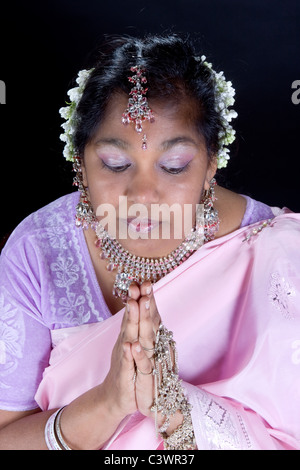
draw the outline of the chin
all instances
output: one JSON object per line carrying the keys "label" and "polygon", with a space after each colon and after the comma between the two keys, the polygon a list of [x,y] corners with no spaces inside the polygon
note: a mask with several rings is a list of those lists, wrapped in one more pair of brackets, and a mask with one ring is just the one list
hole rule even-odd
{"label": "chin", "polygon": [[134,239],[118,240],[124,248],[131,253],[137,256],[147,258],[161,258],[168,255],[171,252],[178,246],[179,246],[182,240],[165,240],[157,239],[159,240],[144,239],[138,238],[140,239]]}

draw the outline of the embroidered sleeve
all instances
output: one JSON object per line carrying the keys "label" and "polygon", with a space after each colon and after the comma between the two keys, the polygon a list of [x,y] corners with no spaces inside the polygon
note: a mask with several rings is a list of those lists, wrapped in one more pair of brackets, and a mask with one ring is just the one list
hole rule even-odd
{"label": "embroidered sleeve", "polygon": [[11,411],[21,411],[38,408],[34,398],[35,394],[42,377],[43,372],[48,363],[51,346],[51,340],[49,330],[41,321],[38,312],[39,297],[38,292],[38,282],[33,279],[29,282],[28,275],[18,266],[2,254],[0,261],[0,409]]}

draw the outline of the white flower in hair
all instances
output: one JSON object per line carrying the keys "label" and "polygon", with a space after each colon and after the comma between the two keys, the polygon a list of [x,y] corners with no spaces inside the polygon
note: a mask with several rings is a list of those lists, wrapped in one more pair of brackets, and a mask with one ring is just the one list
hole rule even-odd
{"label": "white flower in hair", "polygon": [[216,102],[215,109],[221,115],[224,131],[219,132],[219,144],[220,148],[217,156],[218,168],[222,168],[226,167],[229,159],[230,159],[229,150],[226,146],[231,144],[235,139],[235,131],[229,123],[235,118],[237,117],[237,112],[228,108],[233,105],[235,101],[234,97],[236,92],[232,86],[232,82],[226,80],[222,71],[218,73],[213,70],[212,64],[207,62],[204,55],[200,58],[196,56],[195,61],[202,61],[204,65],[210,69],[215,79],[216,95]]}
{"label": "white flower in hair", "polygon": [[70,89],[67,93],[71,100],[77,104],[78,104],[79,101],[81,96],[80,87],[78,87]]}
{"label": "white flower in hair", "polygon": [[76,109],[79,102],[81,98],[87,81],[93,69],[88,70],[83,70],[79,72],[76,81],[79,87],[75,87],[69,90],[67,93],[70,98],[71,102],[65,107],[60,108],[59,112],[62,118],[67,121],[60,126],[64,129],[64,133],[60,135],[60,139],[65,143],[63,154],[67,161],[75,162],[75,150],[73,142],[73,135],[75,131],[76,125]]}
{"label": "white flower in hair", "polygon": [[76,82],[79,86],[81,88],[85,86],[87,80],[88,80],[90,73],[92,69],[90,70],[84,70],[86,69],[79,71],[76,81]]}

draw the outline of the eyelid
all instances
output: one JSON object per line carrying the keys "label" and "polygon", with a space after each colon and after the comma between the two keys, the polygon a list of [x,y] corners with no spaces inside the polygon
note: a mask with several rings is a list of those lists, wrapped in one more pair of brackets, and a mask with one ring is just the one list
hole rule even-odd
{"label": "eyelid", "polygon": [[162,167],[167,168],[174,168],[172,169],[176,168],[177,169],[184,168],[189,162],[182,164],[178,165],[178,163],[174,162],[175,163],[170,162],[164,163],[163,162],[159,165]]}
{"label": "eyelid", "polygon": [[191,162],[192,158],[184,158],[176,157],[178,158],[171,157],[173,158],[165,159],[160,162],[160,167],[168,169],[178,169],[178,170],[186,168],[189,164]]}
{"label": "eyelid", "polygon": [[176,167],[183,167],[190,162],[193,158],[192,156],[182,155],[175,155],[177,154],[169,156],[163,156],[165,157],[161,159],[160,164],[162,166],[168,166],[173,168]]}
{"label": "eyelid", "polygon": [[177,174],[181,174],[186,171],[187,171],[190,165],[190,161],[189,161],[183,166],[178,166],[180,167],[172,166],[168,167],[161,165],[161,168],[166,172],[170,174],[176,175]]}
{"label": "eyelid", "polygon": [[108,166],[120,166],[124,165],[129,164],[131,163],[129,159],[127,157],[119,155],[111,156],[113,155],[108,155],[102,154],[104,155],[99,154],[99,158],[103,161],[102,162]]}
{"label": "eyelid", "polygon": [[122,172],[124,171],[132,165],[129,163],[121,165],[110,165],[106,164],[102,159],[101,161],[103,168],[104,168],[112,172]]}

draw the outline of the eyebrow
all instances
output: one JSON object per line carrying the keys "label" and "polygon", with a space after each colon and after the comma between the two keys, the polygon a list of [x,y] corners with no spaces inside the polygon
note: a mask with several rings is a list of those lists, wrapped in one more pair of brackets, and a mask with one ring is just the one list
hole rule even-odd
{"label": "eyebrow", "polygon": [[105,145],[110,145],[121,149],[124,150],[128,149],[129,145],[128,142],[125,141],[121,139],[115,138],[111,137],[113,138],[101,138],[96,140],[95,144],[96,146]]}
{"label": "eyebrow", "polygon": [[[166,151],[170,149],[179,144],[191,144],[196,147],[198,147],[197,142],[193,138],[186,136],[178,136],[178,137],[171,139],[166,140],[161,143],[160,147],[162,151]],[[123,150],[127,150],[130,146],[128,142],[122,139],[112,137],[110,138],[99,138],[95,143],[96,146],[105,145],[110,145],[118,148]]]}
{"label": "eyebrow", "polygon": [[175,138],[167,140],[163,142],[162,141],[161,147],[163,151],[166,151],[170,149],[179,144],[191,144],[196,147],[200,146],[199,145],[193,138],[186,136],[180,136]]}

